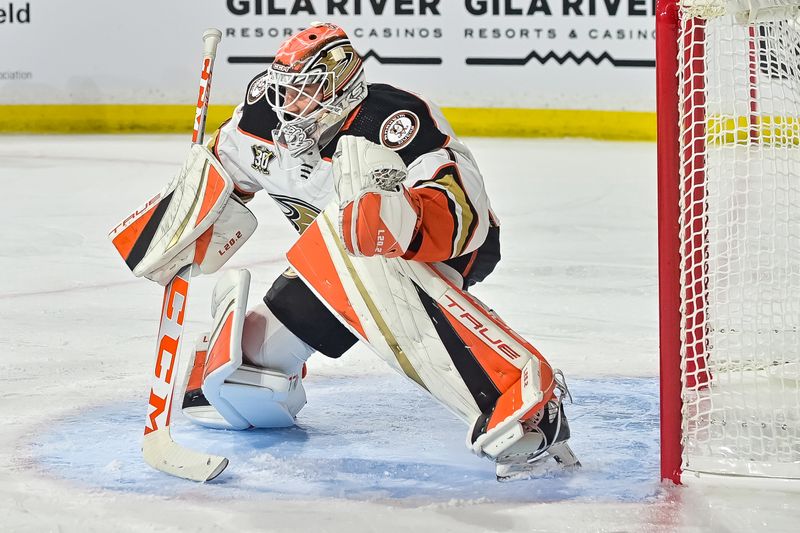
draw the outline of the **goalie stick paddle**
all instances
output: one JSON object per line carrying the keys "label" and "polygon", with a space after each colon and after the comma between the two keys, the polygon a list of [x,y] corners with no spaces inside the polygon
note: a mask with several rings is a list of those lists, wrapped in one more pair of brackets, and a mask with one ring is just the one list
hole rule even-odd
{"label": "goalie stick paddle", "polygon": [[[218,476],[228,465],[228,458],[194,451],[183,447],[173,441],[170,431],[170,417],[176,382],[175,375],[180,366],[180,341],[183,334],[185,316],[188,300],[188,289],[195,265],[191,264],[182,268],[165,287],[157,344],[155,365],[149,397],[149,404],[141,452],[146,462],[154,468],[169,474],[191,480],[203,482],[211,480]],[[192,143],[199,144],[203,142],[213,67],[216,51],[222,35],[218,29],[208,29],[203,34],[204,45],[203,66],[193,132]],[[192,366],[188,364],[186,378]]]}
{"label": "goalie stick paddle", "polygon": [[179,367],[180,341],[183,333],[189,284],[194,266],[189,265],[182,268],[166,287],[162,306],[161,321],[158,336],[157,354],[152,384],[149,396],[149,411],[145,426],[142,450],[145,461],[153,467],[164,472],[180,477],[197,481],[207,481],[214,478],[222,472],[229,462],[226,458],[193,451],[180,446],[172,440],[170,432],[170,417],[176,381],[175,376]]}

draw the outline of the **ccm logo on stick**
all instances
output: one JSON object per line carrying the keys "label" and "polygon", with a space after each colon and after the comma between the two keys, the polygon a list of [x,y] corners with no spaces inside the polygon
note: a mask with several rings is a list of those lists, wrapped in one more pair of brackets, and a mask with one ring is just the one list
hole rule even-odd
{"label": "ccm logo on stick", "polygon": [[188,283],[184,278],[176,277],[172,282],[169,294],[164,303],[163,329],[160,333],[158,354],[154,374],[156,380],[150,392],[149,405],[152,409],[148,417],[148,422],[145,428],[145,435],[159,428],[159,419],[166,413],[166,419],[164,425],[168,424],[169,415],[167,401],[172,389],[175,363],[180,339],[180,333],[185,314],[185,306],[188,290]]}

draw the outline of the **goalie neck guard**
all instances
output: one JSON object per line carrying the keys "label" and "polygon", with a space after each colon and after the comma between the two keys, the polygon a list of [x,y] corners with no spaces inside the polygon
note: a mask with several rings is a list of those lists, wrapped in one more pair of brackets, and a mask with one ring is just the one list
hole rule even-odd
{"label": "goalie neck guard", "polygon": [[367,89],[361,57],[355,50],[343,29],[336,25],[328,23],[314,23],[311,27],[287,39],[280,47],[272,64],[267,71],[265,97],[280,121],[279,127],[272,132],[281,166],[286,167],[285,156],[297,157],[316,152],[334,137],[350,113],[366,98]]}

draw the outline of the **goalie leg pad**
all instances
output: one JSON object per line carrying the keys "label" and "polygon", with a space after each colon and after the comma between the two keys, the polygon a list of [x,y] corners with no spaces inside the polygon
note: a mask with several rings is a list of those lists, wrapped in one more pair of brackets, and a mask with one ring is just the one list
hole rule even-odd
{"label": "goalie leg pad", "polygon": [[489,410],[478,417],[468,435],[467,445],[473,453],[496,458],[504,451],[519,441],[525,433],[522,422],[535,415],[552,396],[552,391],[548,394],[539,387],[538,359],[530,358],[523,368],[518,381],[501,394],[497,401]]}
{"label": "goalie leg pad", "polygon": [[295,424],[295,414],[306,404],[306,397],[299,373],[291,376],[279,372],[247,365],[242,365],[221,385],[220,396],[248,423],[248,427],[265,428],[289,427]]}
{"label": "goalie leg pad", "polygon": [[231,374],[242,365],[241,339],[246,311],[250,274],[245,270],[227,272],[217,281],[212,298],[213,328],[210,336],[203,376],[202,391],[207,400],[234,429],[248,429],[251,425],[221,394],[221,386]]}
{"label": "goalie leg pad", "polygon": [[509,446],[502,448],[498,454],[492,457],[496,460],[496,472],[498,481],[528,478],[547,471],[551,466],[541,464],[548,458],[552,457],[561,468],[579,468],[581,465],[577,457],[572,451],[568,443],[571,433],[563,405],[565,397],[571,399],[562,373],[556,369],[554,376],[558,393],[531,417],[522,422],[523,435]]}
{"label": "goalie leg pad", "polygon": [[230,415],[228,420],[210,403],[203,393],[202,387],[208,348],[208,334],[201,336],[197,343],[194,365],[187,385],[182,408],[184,415],[196,424],[216,429],[247,429],[251,427],[272,428],[290,426],[294,424],[294,417],[307,402],[300,374],[290,376],[279,372],[243,364],[237,369],[220,385],[219,395],[236,413],[237,417],[231,419],[229,410],[224,411]]}
{"label": "goalie leg pad", "polygon": [[[214,322],[213,332],[199,341],[184,401],[184,412],[190,420],[208,427],[242,430],[252,427],[286,427],[294,424],[294,416],[307,403],[301,380],[302,367],[305,359],[299,360],[290,352],[283,357],[291,363],[277,369],[263,368],[243,363],[242,344],[246,328],[246,317],[254,315],[245,312],[250,281],[249,271],[242,270],[226,272],[217,283],[212,299]],[[276,345],[274,351],[280,351],[286,345]],[[309,348],[304,352],[309,355],[313,351]],[[294,370],[288,374],[283,368]],[[279,358],[274,356],[270,359],[274,362]],[[262,338],[270,338],[262,334]]]}

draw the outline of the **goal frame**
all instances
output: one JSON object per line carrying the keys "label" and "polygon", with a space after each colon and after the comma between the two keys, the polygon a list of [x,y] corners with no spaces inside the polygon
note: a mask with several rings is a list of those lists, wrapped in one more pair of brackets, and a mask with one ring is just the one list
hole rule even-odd
{"label": "goal frame", "polygon": [[[687,343],[687,384],[693,386],[708,382],[711,378],[705,367],[704,349],[706,290],[702,282],[708,246],[705,240],[705,215],[703,207],[706,192],[705,185],[706,122],[705,109],[705,63],[703,59],[705,32],[705,23],[697,18],[687,21],[687,31],[682,38],[679,26],[679,0],[657,0],[656,19],[656,37],[658,181],[658,213],[660,384],[661,478],[680,485],[682,469],[682,421],[681,316],[682,276],[695,280],[683,288],[684,293],[687,334],[696,342]],[[681,245],[691,254],[691,277],[681,272]],[[684,176],[692,176],[692,196],[680,197],[681,169]],[[683,78],[688,81],[682,87],[679,82],[679,52],[684,54]],[[751,106],[751,118],[757,110]],[[682,225],[687,234],[681,236]]]}
{"label": "goal frame", "polygon": [[[680,19],[680,0],[656,0],[656,70],[658,173],[658,257],[659,315],[661,478],[678,484],[682,482],[683,448],[683,389],[704,389],[713,379],[706,362],[708,342],[713,342],[713,335],[705,331],[710,289],[705,282],[714,263],[709,260],[708,216],[714,213],[707,205],[712,197],[707,188],[707,150],[719,133],[715,130],[713,113],[706,116],[706,79],[714,80],[712,72],[706,73],[706,21],[700,18]],[[779,2],[773,7],[768,0],[754,0],[742,23],[737,10],[737,22],[751,25],[745,33],[744,85],[746,108],[739,122],[744,141],[751,145],[769,142],[777,134],[769,128],[774,124],[792,124],[777,117],[759,117],[759,30],[752,23],[762,22],[760,9],[783,9]],[[795,0],[786,9],[796,10],[800,6]],[[779,480],[784,478],[766,474],[769,479]]]}
{"label": "goal frame", "polygon": [[657,0],[656,11],[656,76],[658,207],[658,277],[659,301],[660,401],[661,479],[681,484],[681,412],[680,299],[680,227],[679,220],[680,138],[678,97],[679,93],[678,72],[678,41],[679,35],[678,0]]}

